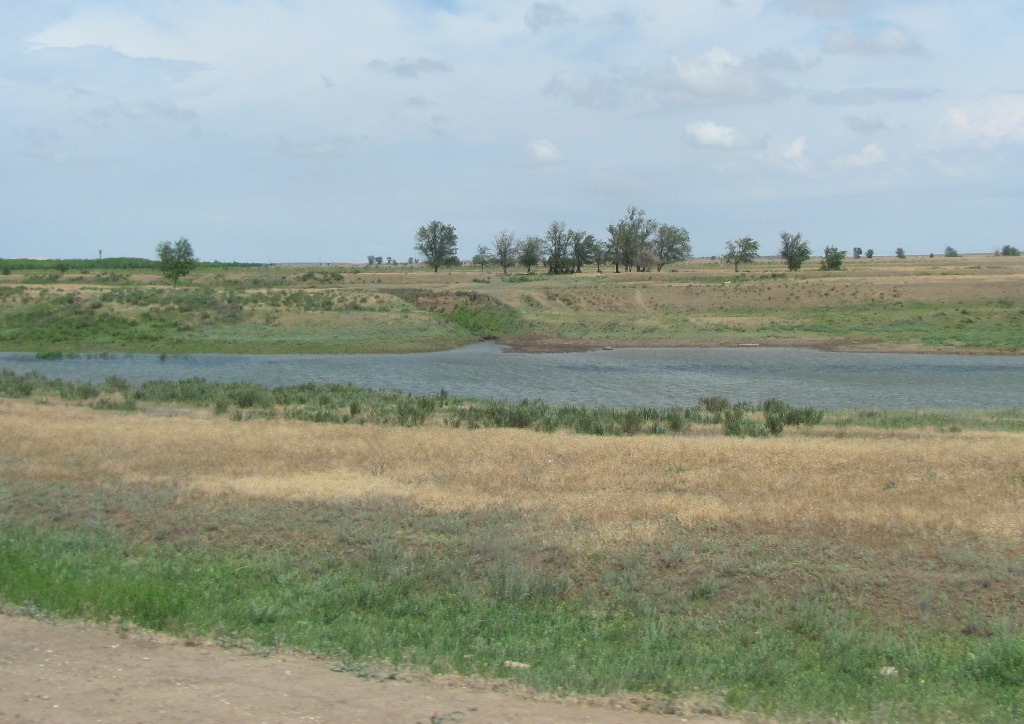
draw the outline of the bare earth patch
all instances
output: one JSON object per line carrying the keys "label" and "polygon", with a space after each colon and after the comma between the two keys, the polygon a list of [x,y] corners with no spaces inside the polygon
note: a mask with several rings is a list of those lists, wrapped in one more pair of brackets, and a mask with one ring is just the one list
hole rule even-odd
{"label": "bare earth patch", "polygon": [[180,641],[139,631],[119,632],[112,628],[69,623],[53,624],[28,618],[0,614],[0,720],[7,722],[298,722],[592,722],[599,724],[682,721],[727,723],[734,720],[713,716],[662,715],[638,710],[647,704],[641,700],[558,701],[531,697],[528,692],[502,683],[401,673],[394,679],[361,678],[355,674],[331,671],[330,662],[278,652],[263,655],[227,650],[209,643]]}

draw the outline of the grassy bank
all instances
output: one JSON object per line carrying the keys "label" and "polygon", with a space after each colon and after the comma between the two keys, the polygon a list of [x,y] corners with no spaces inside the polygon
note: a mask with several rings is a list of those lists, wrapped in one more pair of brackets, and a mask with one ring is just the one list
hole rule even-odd
{"label": "grassy bank", "polygon": [[21,375],[0,369],[0,398],[33,398],[42,403],[52,399],[83,402],[96,409],[128,412],[165,403],[210,410],[215,414],[229,415],[233,420],[283,419],[325,423],[413,426],[424,425],[455,427],[530,429],[543,432],[568,431],[589,435],[656,435],[721,432],[727,435],[757,437],[782,434],[787,427],[826,427],[828,431],[861,428],[895,430],[922,428],[954,433],[964,430],[1024,431],[1024,410],[1013,408],[1001,410],[830,410],[792,406],[782,400],[732,401],[720,396],[701,397],[695,406],[623,408],[549,404],[538,400],[513,401],[454,397],[443,390],[434,395],[415,395],[398,391],[376,390],[349,384],[307,384],[273,387],[248,382],[216,383],[198,377],[180,381],[155,380],[136,385],[118,377],[109,377],[102,383],[66,381],[32,373]]}
{"label": "grassy bank", "polygon": [[[740,438],[709,434],[610,438],[570,433],[421,426],[319,425],[279,418],[238,421],[207,408],[140,402],[137,412],[111,411],[39,396],[2,401],[0,448],[0,598],[28,610],[125,621],[185,636],[205,636],[262,647],[295,647],[325,655],[344,668],[385,676],[405,666],[518,680],[552,692],[642,692],[654,706],[686,712],[686,701],[795,718],[1008,721],[1024,716],[1021,519],[1024,449],[1020,432],[787,428],[782,437]],[[505,668],[505,660],[530,664],[528,669]]]}
{"label": "grassy bank", "polygon": [[738,274],[714,260],[696,260],[656,273],[593,274],[561,276],[483,273],[465,268],[436,274],[406,267],[386,271],[373,268],[202,268],[173,289],[151,270],[133,268],[71,271],[22,269],[0,276],[0,349],[63,352],[136,351],[140,352],[343,353],[428,351],[453,348],[475,340],[494,339],[524,350],[596,348],[603,346],[674,346],[750,344],[920,351],[1021,353],[1024,349],[1024,264],[1021,257],[979,257],[849,260],[842,272],[787,271],[778,260],[762,260]]}

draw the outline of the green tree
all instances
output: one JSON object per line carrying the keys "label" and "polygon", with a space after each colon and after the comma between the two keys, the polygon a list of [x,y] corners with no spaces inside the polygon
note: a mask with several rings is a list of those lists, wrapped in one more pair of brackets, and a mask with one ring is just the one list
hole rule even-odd
{"label": "green tree", "polygon": [[647,248],[651,237],[656,233],[658,225],[654,219],[649,219],[644,211],[634,206],[629,206],[627,210],[625,216],[616,223],[608,227],[610,238],[608,244],[608,254],[610,263],[614,263],[616,273],[620,272],[620,266],[624,266],[627,272],[631,270],[635,263],[637,256],[641,250]]}
{"label": "green tree", "polygon": [[571,261],[576,273],[580,273],[584,264],[588,264],[596,261],[599,253],[599,246],[597,241],[593,235],[581,230],[574,230],[570,229],[567,233],[569,237]]}
{"label": "green tree", "polygon": [[874,255],[874,250],[869,248],[865,251],[865,255],[867,259],[872,259]]}
{"label": "green tree", "polygon": [[481,271],[484,271],[485,266],[493,261],[493,258],[488,247],[485,245],[478,245],[476,254],[472,257],[472,262],[474,265],[479,264],[481,268]]}
{"label": "green tree", "polygon": [[1004,256],[1020,256],[1021,254],[1020,250],[1013,246],[1009,245],[1004,245],[1001,250],[1001,254]]}
{"label": "green tree", "polygon": [[901,247],[900,247],[896,249],[895,253],[898,259],[905,259],[906,255],[905,250]]}
{"label": "green tree", "polygon": [[549,274],[561,274],[572,273],[574,269],[571,253],[571,247],[570,230],[566,229],[564,222],[552,222],[544,238],[545,244],[544,251]]}
{"label": "green tree", "polygon": [[843,260],[846,256],[846,251],[842,251],[834,246],[826,246],[820,269],[828,271],[841,270]]}
{"label": "green tree", "polygon": [[656,260],[655,264],[657,271],[661,271],[666,264],[678,261],[685,261],[692,256],[692,249],[688,232],[685,228],[673,226],[666,224],[660,224],[652,241],[652,250]]}
{"label": "green tree", "polygon": [[734,265],[734,271],[738,273],[738,267],[740,263],[752,263],[754,259],[759,256],[759,243],[748,236],[735,241],[729,241],[726,245],[726,252],[722,259]]}
{"label": "green tree", "polygon": [[859,259],[863,254],[863,250],[862,248],[858,246],[853,248],[853,256],[855,259]]}
{"label": "green tree", "polygon": [[454,226],[434,220],[427,225],[419,228],[416,234],[416,243],[413,248],[424,258],[426,262],[436,273],[441,266],[455,266],[459,264],[456,230]]}
{"label": "green tree", "polygon": [[954,248],[950,246],[947,246],[944,251],[944,256],[949,257],[958,257],[959,255],[958,251]]}
{"label": "green tree", "polygon": [[516,263],[517,249],[517,242],[514,234],[508,231],[504,231],[496,235],[494,242],[494,260],[502,269],[503,274],[506,274],[509,267]]}
{"label": "green tree", "polygon": [[608,255],[608,249],[606,243],[595,239],[593,243],[593,255],[592,259],[596,266],[597,273],[601,275],[601,265],[606,259]]}
{"label": "green tree", "polygon": [[804,262],[811,258],[811,252],[809,243],[803,240],[801,233],[791,234],[787,232],[780,232],[781,242],[779,253],[782,258],[786,260],[788,270],[793,271],[799,270]]}
{"label": "green tree", "polygon": [[519,264],[525,267],[528,274],[533,267],[539,265],[542,261],[543,240],[535,236],[529,236],[518,245],[518,258]]}
{"label": "green tree", "polygon": [[182,237],[175,242],[165,241],[159,243],[156,248],[159,266],[164,277],[171,281],[175,287],[181,277],[188,275],[196,265],[197,261],[190,243],[186,238]]}

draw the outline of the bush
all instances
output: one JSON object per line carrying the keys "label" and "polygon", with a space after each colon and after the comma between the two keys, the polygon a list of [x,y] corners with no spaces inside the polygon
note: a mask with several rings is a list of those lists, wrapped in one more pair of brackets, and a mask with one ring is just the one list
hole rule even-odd
{"label": "bush", "polygon": [[766,427],[747,418],[746,413],[746,406],[742,403],[736,403],[724,412],[723,421],[723,431],[725,435],[744,437],[765,437],[769,432]]}
{"label": "bush", "polygon": [[761,408],[765,415],[767,421],[769,417],[777,418],[785,425],[813,425],[820,424],[824,417],[824,411],[810,407],[798,408],[790,405],[776,398],[771,398],[761,402]]}
{"label": "bush", "polygon": [[821,270],[832,271],[836,271],[841,269],[843,260],[846,256],[846,251],[840,250],[834,246],[827,246],[824,251],[824,255],[820,266]]}

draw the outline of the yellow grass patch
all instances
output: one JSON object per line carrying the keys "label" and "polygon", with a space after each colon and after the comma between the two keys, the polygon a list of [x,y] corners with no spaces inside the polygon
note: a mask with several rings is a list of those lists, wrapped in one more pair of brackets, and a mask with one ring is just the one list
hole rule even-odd
{"label": "yellow grass patch", "polygon": [[988,432],[943,433],[918,431],[846,433],[843,437],[790,433],[775,439],[745,439],[711,436],[601,438],[566,433],[546,434],[529,431],[383,427],[275,421],[236,422],[203,414],[163,416],[101,412],[82,407],[5,400],[0,407],[0,456],[4,476],[48,482],[121,480],[142,483],[174,483],[211,492],[287,498],[338,499],[388,495],[442,511],[514,508],[541,514],[566,524],[582,518],[604,541],[643,538],[667,526],[750,521],[785,526],[809,524],[875,531],[877,535],[954,532],[1016,539],[1024,528],[1024,434]]}

